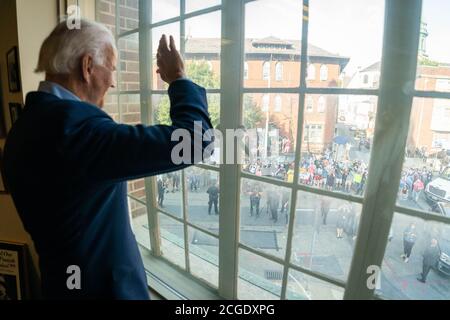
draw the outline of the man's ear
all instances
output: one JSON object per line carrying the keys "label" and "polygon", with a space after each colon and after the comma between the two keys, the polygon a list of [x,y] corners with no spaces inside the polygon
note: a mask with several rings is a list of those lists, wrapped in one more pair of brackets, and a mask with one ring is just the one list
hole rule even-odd
{"label": "man's ear", "polygon": [[93,72],[93,69],[94,65],[92,56],[90,54],[87,54],[83,55],[81,63],[82,73],[82,78],[84,81],[89,83],[90,81],[91,76]]}

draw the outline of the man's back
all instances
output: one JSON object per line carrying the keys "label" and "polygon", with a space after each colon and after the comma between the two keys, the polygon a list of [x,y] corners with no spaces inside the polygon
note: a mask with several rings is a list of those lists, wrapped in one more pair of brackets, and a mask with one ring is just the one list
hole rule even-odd
{"label": "man's back", "polygon": [[[184,79],[171,86],[176,88],[176,94],[171,94],[173,126],[152,127],[119,125],[97,107],[85,103],[60,99],[48,93],[35,92],[28,95],[24,112],[12,129],[6,141],[4,167],[6,180],[25,228],[31,235],[39,255],[44,295],[48,298],[93,298],[148,299],[146,278],[136,241],[130,226],[126,194],[126,180],[136,179],[141,177],[183,168],[172,164],[169,153],[176,142],[170,142],[171,133],[178,127],[186,128],[193,133],[193,120],[202,121],[204,131],[211,127],[206,107],[206,97],[203,89]],[[66,284],[68,276],[67,268],[73,264],[81,268],[81,290],[69,290]]]}

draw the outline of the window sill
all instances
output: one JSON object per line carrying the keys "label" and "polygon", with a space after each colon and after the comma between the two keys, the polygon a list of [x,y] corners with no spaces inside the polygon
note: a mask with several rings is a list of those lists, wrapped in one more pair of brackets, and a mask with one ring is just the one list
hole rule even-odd
{"label": "window sill", "polygon": [[170,300],[225,300],[221,297],[220,297],[217,291],[204,285],[185,272],[181,271],[163,259],[153,256],[148,249],[139,245],[139,247],[147,276],[147,280],[149,287],[165,299]]}

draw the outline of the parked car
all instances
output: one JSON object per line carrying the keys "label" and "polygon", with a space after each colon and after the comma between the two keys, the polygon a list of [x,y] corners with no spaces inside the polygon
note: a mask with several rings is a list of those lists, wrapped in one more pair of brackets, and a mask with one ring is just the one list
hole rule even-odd
{"label": "parked car", "polygon": [[[434,235],[437,238],[441,252],[440,258],[436,266],[436,269],[443,274],[450,277],[450,225],[440,224],[436,229],[438,234]],[[450,203],[446,202],[437,202],[437,213],[444,216],[450,217]]]}

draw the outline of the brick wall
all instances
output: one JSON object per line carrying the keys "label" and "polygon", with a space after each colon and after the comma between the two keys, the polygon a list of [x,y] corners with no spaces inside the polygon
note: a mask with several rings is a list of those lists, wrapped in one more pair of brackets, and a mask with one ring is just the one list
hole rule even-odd
{"label": "brick wall", "polygon": [[[120,38],[117,45],[119,57],[118,64],[118,89],[121,91],[139,90],[139,38],[137,33]],[[141,123],[140,104],[140,94],[135,94],[131,95],[123,94],[119,95],[112,93],[107,96],[105,103],[104,111],[111,115],[114,121],[133,125]],[[120,25],[119,30],[120,34],[124,32],[138,28],[139,21],[138,0],[119,0],[119,21]],[[116,36],[116,9],[115,0],[97,0],[97,21],[103,24],[111,30]],[[128,192],[133,196],[140,199],[145,200],[145,196],[144,179],[137,180],[128,182]],[[135,201],[130,201],[130,206],[133,217],[146,213],[145,209],[142,205]]]}

